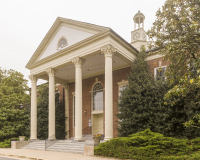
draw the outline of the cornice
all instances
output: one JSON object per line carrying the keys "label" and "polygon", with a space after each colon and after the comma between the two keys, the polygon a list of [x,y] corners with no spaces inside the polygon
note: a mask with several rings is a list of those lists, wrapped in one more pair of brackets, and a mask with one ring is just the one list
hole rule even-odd
{"label": "cornice", "polygon": [[[86,45],[103,37],[108,36],[109,36],[115,40],[128,50],[133,53],[136,57],[138,55],[134,54],[138,52],[134,47],[127,42],[112,30],[111,29],[107,29],[107,30],[101,32],[79,42],[75,44],[57,52],[51,55],[40,60],[29,66],[26,66],[26,68],[31,69],[35,67],[51,60],[58,57],[63,56],[61,55],[67,54],[72,51]],[[127,58],[125,55],[124,56]]]}
{"label": "cornice", "polygon": [[72,51],[79,48],[92,42],[92,41],[96,41],[95,40],[105,36],[109,34],[109,30],[107,30],[102,32],[101,32],[85,39],[75,44],[68,47],[53,54],[38,61],[33,64],[25,66],[27,67],[25,68],[31,69],[39,65],[49,61],[55,58],[59,57]]}
{"label": "cornice", "polygon": [[[104,71],[100,71],[94,74],[92,74],[85,76],[83,76],[82,79],[85,79],[93,77],[104,74],[106,72]],[[114,68],[113,71],[114,71],[126,68],[133,66],[129,64],[127,65],[125,65]],[[69,81],[67,82],[69,83],[75,82],[75,79],[73,79]]]}
{"label": "cornice", "polygon": [[47,33],[38,47],[30,59],[26,66],[26,68],[30,69],[31,64],[34,62],[41,53],[41,52],[49,41],[49,38],[52,37],[52,36],[58,28],[63,22],[66,23],[82,27],[87,28],[93,29],[94,30],[101,31],[109,29],[108,27],[105,27],[92,24],[78,21],[73,20],[60,17],[58,17],[55,21],[50,29]]}

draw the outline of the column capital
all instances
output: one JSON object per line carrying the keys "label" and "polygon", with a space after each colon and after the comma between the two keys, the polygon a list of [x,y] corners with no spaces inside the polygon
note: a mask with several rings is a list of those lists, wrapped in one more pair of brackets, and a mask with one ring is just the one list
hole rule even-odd
{"label": "column capital", "polygon": [[112,46],[113,45],[108,44],[106,45],[105,46],[101,48],[101,53],[104,54],[105,57],[112,57],[112,55],[118,50]]}
{"label": "column capital", "polygon": [[49,68],[45,70],[48,75],[50,76],[54,76],[56,72],[57,71],[53,68]]}
{"label": "column capital", "polygon": [[76,57],[72,59],[72,63],[75,64],[75,67],[82,67],[82,65],[85,61],[85,59],[78,57]]}
{"label": "column capital", "polygon": [[64,86],[63,87],[67,90],[69,89],[69,84],[67,83],[62,85]]}
{"label": "column capital", "polygon": [[31,83],[36,83],[38,78],[37,77],[36,75],[30,75],[28,76],[31,81]]}

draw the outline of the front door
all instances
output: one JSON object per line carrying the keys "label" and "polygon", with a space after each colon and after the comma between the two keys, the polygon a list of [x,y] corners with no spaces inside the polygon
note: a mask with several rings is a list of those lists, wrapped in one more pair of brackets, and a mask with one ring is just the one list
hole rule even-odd
{"label": "front door", "polygon": [[103,114],[93,114],[93,134],[103,134]]}

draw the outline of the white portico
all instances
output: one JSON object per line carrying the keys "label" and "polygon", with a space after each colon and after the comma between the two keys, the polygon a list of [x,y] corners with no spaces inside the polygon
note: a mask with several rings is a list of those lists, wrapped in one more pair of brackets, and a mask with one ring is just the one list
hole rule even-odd
{"label": "white portico", "polygon": [[[75,82],[75,122],[75,131],[74,140],[82,140],[82,133],[83,127],[82,123],[83,107],[83,88],[82,81],[87,78],[102,74],[105,74],[105,83],[104,87],[105,97],[105,140],[108,140],[113,137],[113,71],[124,68],[131,65],[136,56],[137,50],[131,45],[124,40],[117,34],[112,29],[91,24],[80,22],[58,17],[55,22],[35,52],[26,66],[26,68],[30,69],[30,75],[29,77],[32,83],[31,92],[31,135],[30,139],[37,139],[37,88],[36,90],[37,79],[49,80],[49,139],[55,139],[55,83],[60,84],[64,86],[65,90],[65,111],[66,117],[73,116],[69,114],[69,90],[69,84]],[[104,111],[101,109],[96,109],[92,108],[91,115],[101,115]],[[66,130],[69,130],[69,118],[66,118]]]}

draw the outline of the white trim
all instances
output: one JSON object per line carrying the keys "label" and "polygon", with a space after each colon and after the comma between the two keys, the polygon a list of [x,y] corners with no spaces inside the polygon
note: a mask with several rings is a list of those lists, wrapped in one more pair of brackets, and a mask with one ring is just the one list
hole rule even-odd
{"label": "white trim", "polygon": [[[93,90],[94,86],[98,83],[100,83],[102,85],[103,88],[103,84],[102,82],[98,81],[97,81],[93,84],[92,89],[90,92],[91,92],[91,110],[93,115]],[[103,97],[103,105],[104,103],[104,95]],[[101,90],[103,91],[104,89],[104,88]],[[97,114],[96,112],[95,114]],[[100,109],[100,111],[101,111],[101,110]]]}
{"label": "white trim", "polygon": [[62,36],[58,41],[57,44],[57,48],[55,49],[59,50],[59,44],[62,39],[65,39],[67,43],[67,44],[61,47],[61,49],[68,45],[68,41],[66,37]]}
{"label": "white trim", "polygon": [[159,54],[154,54],[152,55],[147,55],[149,56],[145,59],[148,61],[152,60],[163,57],[163,55]]}
{"label": "white trim", "polygon": [[119,102],[120,92],[120,87],[127,86],[128,84],[128,80],[124,80],[124,78],[122,81],[117,83],[118,85],[118,100]]}
{"label": "white trim", "polygon": [[103,114],[103,110],[95,110],[91,112],[93,113],[91,114]]}
{"label": "white trim", "polygon": [[[154,68],[154,77],[155,81],[156,79],[157,74],[156,76],[156,70],[161,68],[165,68],[166,70],[167,66],[162,66]],[[166,81],[166,77],[165,75],[165,79]]]}

